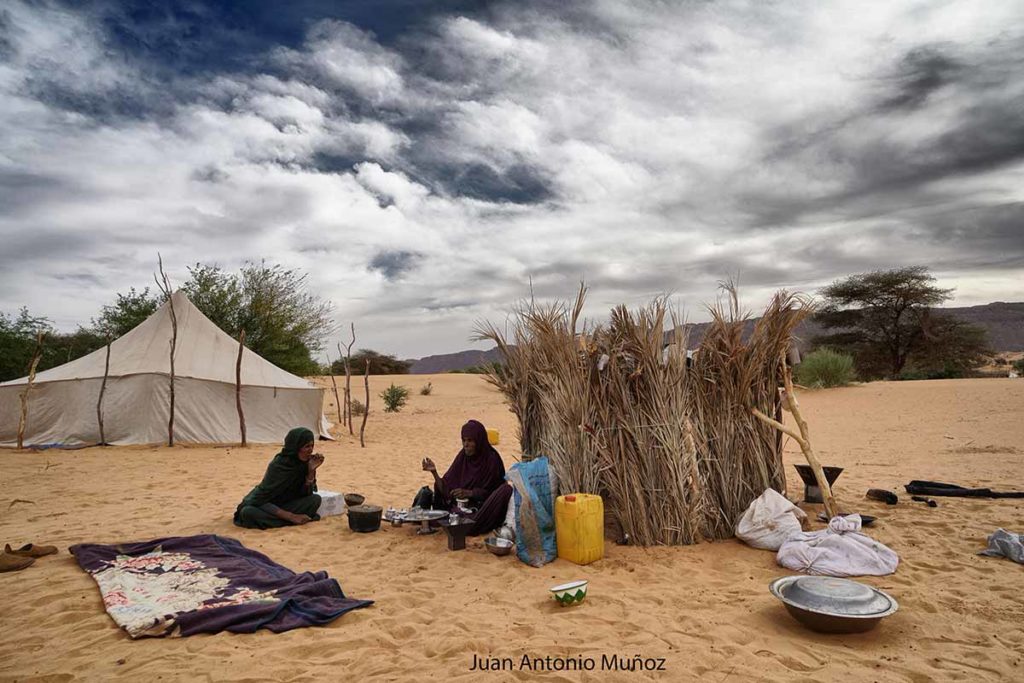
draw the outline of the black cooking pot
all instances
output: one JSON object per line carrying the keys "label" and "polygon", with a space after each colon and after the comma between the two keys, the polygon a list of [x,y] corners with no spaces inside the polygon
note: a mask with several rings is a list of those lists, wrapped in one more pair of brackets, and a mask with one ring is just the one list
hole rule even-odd
{"label": "black cooking pot", "polygon": [[379,506],[369,505],[357,505],[348,508],[348,521],[350,529],[356,532],[365,533],[377,531],[380,527],[383,509]]}

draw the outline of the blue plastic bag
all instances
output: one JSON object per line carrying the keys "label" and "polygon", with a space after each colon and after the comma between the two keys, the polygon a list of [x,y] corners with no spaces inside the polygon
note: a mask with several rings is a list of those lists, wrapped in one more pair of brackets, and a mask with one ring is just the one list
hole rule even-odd
{"label": "blue plastic bag", "polygon": [[557,556],[557,548],[555,532],[554,505],[548,461],[547,457],[540,457],[531,461],[513,464],[506,477],[514,491],[516,514],[516,543],[517,555],[521,561],[535,567],[539,567],[554,560]]}

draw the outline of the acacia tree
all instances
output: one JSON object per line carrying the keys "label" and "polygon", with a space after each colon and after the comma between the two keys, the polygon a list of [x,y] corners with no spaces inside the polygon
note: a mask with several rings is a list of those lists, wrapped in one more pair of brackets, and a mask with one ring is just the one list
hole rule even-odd
{"label": "acacia tree", "polygon": [[115,339],[125,334],[144,321],[154,313],[162,301],[156,293],[151,293],[149,287],[145,287],[140,293],[133,286],[127,294],[117,293],[115,302],[110,305],[103,305],[99,318],[92,319],[93,332],[102,338],[109,336]]}
{"label": "acacia tree", "polygon": [[261,262],[245,264],[237,274],[223,271],[219,266],[198,264],[189,268],[190,278],[183,287],[190,300],[221,329],[237,338],[243,328],[246,333],[246,346],[259,355],[289,372],[300,375],[316,374],[320,367],[311,356],[322,349],[324,340],[331,330],[331,305],[308,290],[305,273]]}
{"label": "acacia tree", "polygon": [[984,330],[930,310],[930,308],[950,299],[953,290],[935,286],[935,279],[924,265],[855,275],[834,282],[820,291],[824,304],[814,319],[832,333],[815,338],[816,344],[844,350],[854,355],[860,376],[897,378],[912,359],[930,365],[952,357],[969,366],[984,349]]}
{"label": "acacia tree", "polygon": [[[358,368],[365,364],[369,366],[369,374],[376,375],[408,374],[412,362],[398,359],[393,355],[385,354],[369,349],[361,349],[351,356],[351,367]],[[344,371],[344,357],[334,362],[331,369],[333,373],[339,373]]]}

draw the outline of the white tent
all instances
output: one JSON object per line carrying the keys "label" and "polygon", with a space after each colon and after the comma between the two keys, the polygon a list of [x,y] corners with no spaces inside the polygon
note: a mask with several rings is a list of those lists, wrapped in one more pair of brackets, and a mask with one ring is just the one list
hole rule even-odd
{"label": "white tent", "polygon": [[[218,328],[179,291],[172,296],[178,327],[175,373],[174,443],[237,443],[241,438],[236,403],[236,367],[238,342]],[[114,445],[167,443],[169,410],[169,356],[172,327],[169,304],[165,303],[148,319],[111,344],[109,374],[103,400],[103,419],[106,442]],[[100,443],[97,406],[107,356],[105,347],[66,364],[37,374],[30,392],[24,440],[24,445],[73,447]],[[241,398],[249,442],[280,443],[290,428],[303,426],[326,438],[329,425],[322,413],[323,389],[283,370],[246,348],[243,352],[241,367]],[[28,378],[0,383],[0,446],[16,446],[22,396]]]}

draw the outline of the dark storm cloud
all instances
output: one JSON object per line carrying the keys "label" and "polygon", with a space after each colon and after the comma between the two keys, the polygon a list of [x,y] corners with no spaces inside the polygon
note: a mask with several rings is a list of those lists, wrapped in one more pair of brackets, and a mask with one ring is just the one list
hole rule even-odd
{"label": "dark storm cloud", "polygon": [[548,181],[541,170],[525,164],[515,164],[505,169],[497,170],[480,162],[461,166],[452,166],[440,164],[425,170],[423,164],[419,166],[423,175],[428,175],[448,193],[455,196],[484,200],[490,202],[508,202],[516,204],[536,204],[550,199],[554,196]]}
{"label": "dark storm cloud", "polygon": [[[765,165],[815,170],[843,181],[839,190],[822,194],[751,193],[742,200],[759,227],[798,223],[804,216],[827,210],[841,212],[858,203],[872,203],[888,195],[911,196],[929,183],[991,171],[1024,160],[1024,88],[1024,39],[1000,39],[968,55],[953,55],[952,47],[924,46],[910,49],[895,66],[896,77],[881,75],[878,80],[887,92],[875,103],[835,119],[790,121],[767,135],[768,147],[762,158]],[[905,135],[916,128],[922,130],[937,129],[934,134]]]}
{"label": "dark storm cloud", "polygon": [[384,251],[375,255],[369,264],[368,270],[380,272],[386,280],[393,281],[399,279],[406,273],[414,268],[422,255],[414,252],[406,251]]}
{"label": "dark storm cloud", "polygon": [[909,51],[897,66],[891,79],[896,92],[889,98],[881,102],[878,108],[882,111],[898,109],[912,109],[922,106],[930,95],[943,87],[954,83],[962,74],[963,67],[960,63],[947,54],[938,46],[923,46]]}

